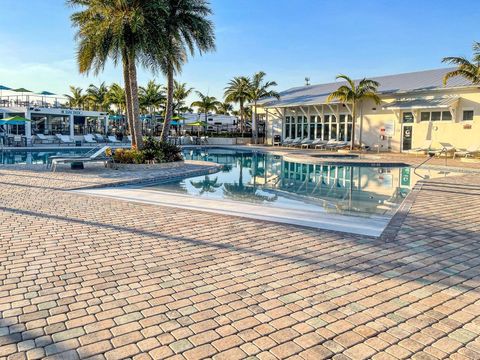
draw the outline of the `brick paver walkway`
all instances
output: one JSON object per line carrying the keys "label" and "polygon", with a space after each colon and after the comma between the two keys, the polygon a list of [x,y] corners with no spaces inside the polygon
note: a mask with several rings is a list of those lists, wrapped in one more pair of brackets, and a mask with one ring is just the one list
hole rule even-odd
{"label": "brick paver walkway", "polygon": [[480,359],[480,179],[478,175],[431,181],[423,186],[395,238],[389,241],[373,238],[309,229],[232,217],[80,195],[62,190],[111,181],[99,173],[86,176],[61,172],[55,174],[0,169],[0,359],[76,358],[109,359],[130,358],[139,359],[255,359],[398,359]]}

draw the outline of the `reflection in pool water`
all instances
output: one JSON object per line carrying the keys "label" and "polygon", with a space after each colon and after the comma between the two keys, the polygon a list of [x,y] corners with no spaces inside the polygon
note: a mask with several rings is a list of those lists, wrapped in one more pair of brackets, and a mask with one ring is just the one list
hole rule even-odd
{"label": "reflection in pool water", "polygon": [[49,157],[58,155],[62,156],[81,155],[85,153],[91,149],[85,148],[69,148],[71,149],[65,148],[66,149],[50,150],[52,149],[38,150],[6,150],[0,151],[0,164],[46,164]]}
{"label": "reflection in pool water", "polygon": [[[180,193],[202,198],[238,201],[259,204],[269,207],[337,213],[353,213],[364,216],[371,214],[384,215],[391,215],[403,200],[418,179],[409,167],[390,167],[386,168],[358,166],[310,164],[286,161],[280,156],[265,153],[216,148],[199,148],[184,150],[184,159],[212,161],[224,165],[224,169],[220,172],[205,176],[199,176],[152,186],[149,190]],[[433,171],[430,177],[446,176],[445,174]]]}

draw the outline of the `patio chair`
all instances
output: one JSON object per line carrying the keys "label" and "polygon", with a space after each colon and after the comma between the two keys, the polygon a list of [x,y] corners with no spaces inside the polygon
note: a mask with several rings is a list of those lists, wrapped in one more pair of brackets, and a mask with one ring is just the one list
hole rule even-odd
{"label": "patio chair", "polygon": [[289,137],[288,137],[284,139],[281,143],[282,146],[286,146],[292,142],[293,140]]}
{"label": "patio chair", "polygon": [[108,142],[113,143],[120,143],[122,142],[115,137],[117,136],[111,135],[107,137]]}
{"label": "patio chair", "polygon": [[433,153],[435,156],[439,157],[443,154],[446,156],[450,155],[449,154],[453,156],[455,152],[455,148],[452,144],[443,142],[439,142],[442,148],[434,150],[429,150],[429,153]]}
{"label": "patio chair", "polygon": [[56,134],[56,136],[61,144],[72,145],[76,144],[75,143],[75,142],[70,136],[66,135]]}
{"label": "patio chair", "polygon": [[324,149],[326,145],[328,142],[324,140],[319,139],[318,138],[316,142],[315,140],[313,144],[312,142],[312,147],[316,149]]}
{"label": "patio chair", "polygon": [[53,143],[53,139],[48,138],[46,135],[42,134],[36,134],[35,137],[41,144],[52,143]]}
{"label": "patio chair", "polygon": [[104,146],[89,156],[84,155],[83,157],[77,156],[68,156],[60,157],[52,159],[51,164],[51,172],[55,172],[58,164],[78,163],[82,163],[89,162],[95,162],[102,161],[106,162],[112,159],[111,155],[107,155],[107,153],[110,148],[109,146]]}
{"label": "patio chair", "polygon": [[307,138],[305,138],[305,139],[301,141],[301,142],[298,146],[303,149],[303,148],[308,149],[309,147],[313,142],[314,141]]}
{"label": "patio chair", "polygon": [[96,144],[97,142],[92,134],[88,134],[84,135],[84,141],[87,143],[92,144]]}
{"label": "patio chair", "polygon": [[103,135],[96,133],[94,135],[96,141],[99,142],[105,142],[105,139]]}
{"label": "patio chair", "polygon": [[453,156],[454,160],[456,156],[462,156],[466,158],[469,157],[473,157],[476,155],[480,154],[480,144],[473,144],[471,145],[465,149],[459,149],[454,151]]}
{"label": "patio chair", "polygon": [[424,153],[424,154],[430,150],[432,143],[432,141],[430,140],[426,140],[422,145],[416,148],[411,149],[406,151],[406,153],[414,153],[412,154]]}
{"label": "patio chair", "polygon": [[288,144],[287,143],[287,147],[294,147],[299,144],[302,140],[302,138],[298,137],[297,137]]}

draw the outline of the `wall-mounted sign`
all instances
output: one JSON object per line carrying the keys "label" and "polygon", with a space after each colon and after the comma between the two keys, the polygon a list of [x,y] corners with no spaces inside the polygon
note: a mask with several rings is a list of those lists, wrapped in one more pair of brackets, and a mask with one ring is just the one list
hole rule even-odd
{"label": "wall-mounted sign", "polygon": [[389,137],[393,137],[394,135],[395,128],[394,126],[394,122],[392,121],[387,121],[384,125],[383,130],[384,128],[384,134]]}
{"label": "wall-mounted sign", "polygon": [[82,113],[81,111],[75,110],[62,110],[61,112],[62,114],[73,115],[81,115]]}

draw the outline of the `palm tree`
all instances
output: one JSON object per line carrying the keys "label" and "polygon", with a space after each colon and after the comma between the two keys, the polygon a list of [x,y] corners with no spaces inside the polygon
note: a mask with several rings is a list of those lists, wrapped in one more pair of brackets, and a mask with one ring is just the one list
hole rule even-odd
{"label": "palm tree", "polygon": [[279,93],[273,90],[268,89],[273,86],[277,86],[277,83],[274,81],[265,81],[266,72],[261,71],[253,75],[251,80],[250,85],[248,92],[248,98],[253,104],[253,113],[254,111],[252,122],[252,134],[255,145],[257,142],[258,135],[257,118],[257,104],[259,100],[270,97],[274,98],[279,99],[280,97]]}
{"label": "palm tree", "polygon": [[243,76],[238,76],[240,77],[235,77],[230,81],[225,89],[224,95],[225,101],[239,103],[240,111],[239,115],[240,115],[241,132],[243,133],[245,130],[244,105],[248,100],[249,96],[250,82],[250,78]]}
{"label": "palm tree", "polygon": [[138,88],[137,79],[137,61],[146,67],[156,70],[159,65],[158,59],[163,47],[162,29],[164,25],[164,16],[165,0],[134,1],[116,0],[67,0],[67,4],[81,9],[71,15],[71,21],[77,29],[76,37],[78,42],[77,60],[80,73],[87,73],[92,71],[96,74],[102,71],[108,60],[112,59],[115,65],[122,61],[126,98],[126,109],[132,140],[132,146],[141,148],[143,143],[139,112]]}
{"label": "palm tree", "polygon": [[79,87],[70,86],[70,89],[71,95],[67,94],[65,94],[65,98],[66,96],[68,100],[68,105],[73,108],[76,108],[83,109],[85,104],[85,95],[81,92],[83,92],[83,89]]}
{"label": "palm tree", "polygon": [[230,114],[233,110],[233,105],[229,102],[221,102],[217,108],[217,114],[230,115]]}
{"label": "palm tree", "polygon": [[474,42],[473,47],[473,57],[472,62],[467,59],[463,57],[446,57],[442,59],[442,62],[458,66],[455,70],[449,72],[445,75],[443,79],[444,85],[446,85],[448,80],[453,77],[460,76],[468,80],[473,84],[476,85],[480,84],[480,42]]}
{"label": "palm tree", "polygon": [[207,122],[208,117],[208,113],[214,111],[216,112],[218,107],[222,104],[214,97],[206,95],[198,91],[196,91],[197,94],[200,98],[200,100],[196,101],[191,104],[192,107],[197,107],[199,112],[203,112],[205,115],[205,122]]}
{"label": "palm tree", "polygon": [[173,113],[177,113],[186,112],[189,110],[189,107],[185,106],[185,101],[194,89],[192,88],[188,88],[186,83],[181,83],[175,80],[174,82],[173,103]]}
{"label": "palm tree", "polygon": [[92,84],[88,87],[86,91],[87,101],[89,103],[91,110],[98,111],[106,111],[109,106],[107,94],[108,94],[108,88],[103,81],[98,87]]}
{"label": "palm tree", "polygon": [[216,177],[212,180],[209,175],[205,176],[204,180],[196,181],[190,181],[191,185],[196,188],[200,190],[200,195],[204,194],[205,193],[214,193],[218,188],[222,187],[223,183],[218,183],[218,178]]}
{"label": "palm tree", "polygon": [[117,112],[117,114],[123,114],[125,109],[126,104],[125,93],[125,89],[120,86],[119,84],[113,83],[110,87],[107,96],[109,103],[115,105]]}
{"label": "palm tree", "polygon": [[[345,75],[340,74],[335,78],[345,80],[346,84],[342,85],[335,91],[331,93],[327,99],[328,103],[334,100],[338,100],[343,103],[351,105],[352,125],[351,143],[350,147],[353,151],[355,140],[355,130],[357,114],[357,109],[361,104],[362,101],[369,99],[373,100],[376,104],[380,104],[381,101],[376,89],[381,85],[378,82],[373,80],[364,78],[357,83]],[[361,137],[362,129],[360,129],[360,146],[361,144]]]}
{"label": "palm tree", "polygon": [[201,53],[215,49],[215,37],[213,28],[213,24],[208,18],[212,13],[209,3],[205,0],[164,0],[166,5],[163,13],[161,17],[164,23],[160,30],[162,32],[163,46],[160,62],[161,68],[167,79],[167,92],[166,115],[161,135],[161,139],[166,140],[168,135],[173,114],[174,90],[174,74],[180,72],[183,64],[187,61],[187,52],[193,55],[196,49]]}
{"label": "palm tree", "polygon": [[160,108],[164,107],[165,99],[165,93],[163,88],[161,85],[157,84],[153,80],[149,80],[146,87],[139,87],[139,96],[140,106],[147,110],[152,116],[155,111],[160,109]]}

